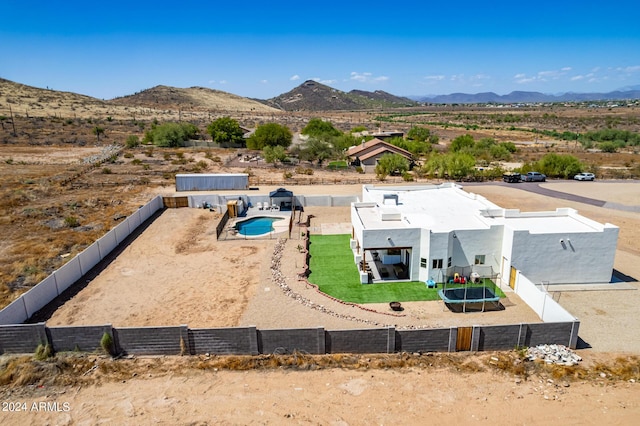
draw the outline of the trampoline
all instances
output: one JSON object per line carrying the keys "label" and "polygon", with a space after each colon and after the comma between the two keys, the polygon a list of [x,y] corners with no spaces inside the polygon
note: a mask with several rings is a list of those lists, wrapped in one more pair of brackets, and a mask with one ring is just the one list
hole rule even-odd
{"label": "trampoline", "polygon": [[448,288],[442,289],[438,291],[439,297],[443,300],[445,304],[463,304],[463,312],[466,312],[466,304],[471,304],[482,303],[482,311],[485,311],[485,302],[498,303],[500,299],[491,289],[484,286],[464,286],[466,287]]}

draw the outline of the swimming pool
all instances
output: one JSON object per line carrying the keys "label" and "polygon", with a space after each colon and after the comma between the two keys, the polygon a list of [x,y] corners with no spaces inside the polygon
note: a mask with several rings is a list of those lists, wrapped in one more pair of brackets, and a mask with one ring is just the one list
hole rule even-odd
{"label": "swimming pool", "polygon": [[256,236],[270,233],[270,232],[274,231],[273,222],[285,219],[281,217],[268,217],[260,216],[258,217],[254,217],[247,220],[242,221],[235,224],[235,228],[237,229],[239,234],[246,236]]}

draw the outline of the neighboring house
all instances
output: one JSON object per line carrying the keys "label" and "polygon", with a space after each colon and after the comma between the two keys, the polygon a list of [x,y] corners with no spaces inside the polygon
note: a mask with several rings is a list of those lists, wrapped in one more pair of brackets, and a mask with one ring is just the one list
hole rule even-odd
{"label": "neighboring house", "polygon": [[503,209],[478,195],[465,192],[459,185],[449,183],[440,185],[383,187],[364,185],[361,201],[351,205],[352,238],[351,243],[355,262],[359,265],[361,282],[396,279],[446,282],[456,273],[466,276],[501,278],[503,283],[513,285],[517,273],[521,273],[535,283],[606,283],[611,281],[619,228],[610,224],[601,224],[578,214],[573,208],[563,208],[546,212],[521,212],[516,209]]}
{"label": "neighboring house", "polygon": [[346,151],[351,165],[362,167],[365,173],[370,172],[374,172],[379,158],[386,154],[399,154],[408,160],[411,165],[412,161],[412,155],[410,152],[381,140],[376,138],[351,147]]}

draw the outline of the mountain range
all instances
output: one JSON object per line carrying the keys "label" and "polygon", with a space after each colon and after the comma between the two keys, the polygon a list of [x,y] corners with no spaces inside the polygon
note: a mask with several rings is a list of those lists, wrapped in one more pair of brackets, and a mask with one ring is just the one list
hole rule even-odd
{"label": "mountain range", "polygon": [[293,111],[362,110],[385,109],[420,106],[424,103],[439,104],[469,104],[500,103],[504,104],[619,100],[640,99],[640,85],[627,87],[612,92],[602,93],[567,93],[554,95],[537,92],[515,91],[503,96],[492,92],[472,94],[456,93],[446,95],[401,97],[379,90],[373,92],[358,90],[345,92],[309,79],[288,92],[266,100],[246,98],[229,93],[202,87],[178,88],[160,85],[129,95],[105,101],[85,95],[33,87],[0,78],[0,107],[7,107],[11,104],[27,104],[33,112],[45,109],[50,104],[56,114],[74,115],[91,105],[96,108],[114,112],[113,107],[122,109],[121,114],[130,114],[126,109],[131,107],[158,110],[253,112]]}
{"label": "mountain range", "polygon": [[574,102],[595,101],[640,99],[640,85],[625,88],[615,91],[603,93],[579,93],[569,92],[556,95],[537,92],[519,91],[514,91],[505,95],[499,95],[493,92],[487,92],[474,94],[460,93],[456,93],[445,95],[423,96],[410,96],[409,98],[422,103],[439,103],[443,104],[462,103],[506,103],[504,104],[522,103]]}

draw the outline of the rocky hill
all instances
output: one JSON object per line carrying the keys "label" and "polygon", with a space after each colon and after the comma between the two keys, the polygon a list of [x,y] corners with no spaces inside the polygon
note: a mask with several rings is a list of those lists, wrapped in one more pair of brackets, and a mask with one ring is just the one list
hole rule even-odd
{"label": "rocky hill", "polygon": [[74,93],[38,88],[0,78],[0,115],[8,115],[10,109],[12,113],[28,116],[67,116],[82,115],[90,111],[109,111],[109,103],[92,97]]}
{"label": "rocky hill", "polygon": [[263,101],[268,105],[287,111],[314,111],[347,110],[403,107],[418,105],[415,101],[405,98],[398,97],[382,91],[369,92],[354,90],[347,93],[312,80],[308,80],[292,90],[273,98]]}
{"label": "rocky hill", "polygon": [[218,111],[222,110],[238,112],[244,111],[267,112],[273,111],[273,108],[260,102],[225,92],[202,87],[179,88],[160,85],[131,95],[113,99],[109,102],[117,105],[136,106],[157,109],[179,109]]}

